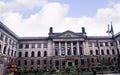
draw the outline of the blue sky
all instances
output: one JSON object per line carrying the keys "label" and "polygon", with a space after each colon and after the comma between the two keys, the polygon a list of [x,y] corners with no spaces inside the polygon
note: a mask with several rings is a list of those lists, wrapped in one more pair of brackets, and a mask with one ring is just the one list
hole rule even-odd
{"label": "blue sky", "polygon": [[94,16],[94,15],[96,12],[98,8],[107,7],[107,2],[109,1],[105,0],[49,0],[49,2],[58,2],[62,3],[69,4],[70,8],[68,14],[68,16],[73,17],[89,16]]}
{"label": "blue sky", "polygon": [[85,27],[88,35],[91,36],[101,36],[105,35],[107,36],[106,32],[107,28],[107,26],[112,20],[115,33],[118,33],[120,30],[118,29],[119,27],[120,21],[119,23],[120,15],[120,0],[0,0],[0,12],[1,16],[0,17],[0,21],[1,21],[19,36],[47,36],[49,27],[51,26],[53,27],[55,32],[63,32],[67,30],[69,30],[77,32],[81,32],[81,27]]}

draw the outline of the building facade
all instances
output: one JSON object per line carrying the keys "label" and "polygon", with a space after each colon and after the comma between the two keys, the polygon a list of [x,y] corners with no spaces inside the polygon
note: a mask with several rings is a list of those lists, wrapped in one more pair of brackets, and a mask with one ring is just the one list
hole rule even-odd
{"label": "building facade", "polygon": [[87,34],[84,27],[83,26],[80,33],[79,31],[79,33],[68,30],[64,32],[57,33],[53,32],[53,28],[51,26],[47,37],[19,37],[2,23],[0,21],[0,50],[1,54],[7,56],[5,57],[10,57],[14,60],[13,63],[20,67],[27,69],[45,68],[49,68],[54,67],[57,69],[62,69],[66,67],[67,66],[94,66],[102,64],[99,62],[102,61],[106,60],[110,62],[111,62],[112,65],[118,65],[118,53],[120,50],[120,33],[115,34],[115,38],[116,42],[113,41],[111,37],[107,36],[87,36]]}

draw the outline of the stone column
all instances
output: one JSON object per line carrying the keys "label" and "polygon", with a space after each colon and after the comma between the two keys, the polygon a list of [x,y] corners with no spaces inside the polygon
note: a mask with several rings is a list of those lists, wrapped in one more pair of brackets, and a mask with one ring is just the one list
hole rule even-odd
{"label": "stone column", "polygon": [[73,42],[71,40],[71,55],[73,55]]}
{"label": "stone column", "polygon": [[65,40],[65,55],[69,55],[67,53],[67,42]]}
{"label": "stone column", "polygon": [[80,55],[79,43],[79,41],[77,41],[77,54]]}
{"label": "stone column", "polygon": [[59,40],[59,54],[61,57],[61,42]]}

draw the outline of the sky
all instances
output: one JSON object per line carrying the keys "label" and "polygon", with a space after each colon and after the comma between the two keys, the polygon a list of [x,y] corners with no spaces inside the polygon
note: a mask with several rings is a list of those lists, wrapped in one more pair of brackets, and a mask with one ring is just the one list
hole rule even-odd
{"label": "sky", "polygon": [[86,32],[88,36],[108,36],[108,34],[106,32],[108,28],[108,24],[111,25],[111,21],[113,26],[114,32],[115,34],[119,32],[120,32],[119,25],[120,27],[120,0],[0,0],[0,21],[3,23],[15,33],[19,36],[42,36],[48,36],[50,26],[51,27],[53,27],[53,32],[64,32],[68,30],[70,30],[74,32],[81,32],[81,27],[85,27]]}

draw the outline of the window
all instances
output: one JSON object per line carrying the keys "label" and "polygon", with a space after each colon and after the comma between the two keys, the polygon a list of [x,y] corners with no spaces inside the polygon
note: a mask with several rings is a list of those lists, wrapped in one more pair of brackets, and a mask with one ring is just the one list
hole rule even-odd
{"label": "window", "polygon": [[11,52],[11,56],[13,56],[13,49]]}
{"label": "window", "polygon": [[4,55],[6,52],[6,47],[5,45],[3,52]]}
{"label": "window", "polygon": [[112,54],[114,55],[115,54],[115,50],[113,48],[112,50]]}
{"label": "window", "polygon": [[46,43],[44,43],[44,48],[47,48],[48,46],[48,44]]}
{"label": "window", "polygon": [[89,42],[89,47],[92,47],[92,42]]}
{"label": "window", "polygon": [[55,66],[59,66],[59,61],[57,59],[55,62]]}
{"label": "window", "polygon": [[65,53],[65,48],[63,46],[61,50],[61,55],[63,55],[64,57]]}
{"label": "window", "polygon": [[81,65],[84,65],[84,59],[81,59]]}
{"label": "window", "polygon": [[103,43],[101,41],[100,43],[100,47],[103,47]]}
{"label": "window", "polygon": [[95,47],[98,47],[99,45],[100,44],[96,41],[94,44]]}
{"label": "window", "polygon": [[80,49],[80,55],[83,55],[83,51],[81,46]]}
{"label": "window", "polygon": [[27,65],[27,60],[24,60],[24,65]]}
{"label": "window", "polygon": [[96,55],[100,54],[99,53],[97,49],[96,51]]}
{"label": "window", "polygon": [[94,58],[91,58],[91,62],[94,63]]}
{"label": "window", "polygon": [[8,53],[6,54],[11,55],[9,54],[10,52],[10,48],[8,48]]}
{"label": "window", "polygon": [[25,52],[25,57],[28,57],[28,52]]}
{"label": "window", "polygon": [[65,62],[66,61],[62,60],[62,66],[65,66]]}
{"label": "window", "polygon": [[14,57],[16,57],[16,50],[14,53]]}
{"label": "window", "polygon": [[78,60],[76,59],[75,61],[75,65],[78,65]]}
{"label": "window", "polygon": [[108,56],[110,54],[108,48],[107,51]]}
{"label": "window", "polygon": [[90,55],[93,55],[93,50],[90,50]]}
{"label": "window", "polygon": [[21,64],[21,62],[22,61],[18,60],[18,66],[22,65]]}
{"label": "window", "polygon": [[47,51],[44,51],[44,57],[48,56],[47,55]]}
{"label": "window", "polygon": [[37,65],[40,65],[40,60],[37,60]]}
{"label": "window", "polygon": [[67,49],[67,54],[70,55],[71,55],[71,51],[69,47]]}
{"label": "window", "polygon": [[32,48],[35,48],[35,43],[30,44],[32,45]]}
{"label": "window", "polygon": [[59,48],[57,46],[55,49],[55,54],[56,56],[59,55]]}
{"label": "window", "polygon": [[44,60],[44,64],[47,64],[47,60]]}
{"label": "window", "polygon": [[113,42],[110,42],[110,45],[113,46],[114,46]]}
{"label": "window", "polygon": [[55,42],[55,46],[59,46],[59,42]]}
{"label": "window", "polygon": [[20,49],[23,48],[23,44],[19,44],[19,47]]}
{"label": "window", "polygon": [[104,55],[104,50],[101,50],[101,54]]}
{"label": "window", "polygon": [[38,43],[37,46],[37,48],[41,48],[41,43]]}
{"label": "window", "polygon": [[76,55],[77,55],[77,52],[76,49],[77,51],[76,47],[73,47],[73,54]]}
{"label": "window", "polygon": [[29,44],[25,44],[25,48],[29,48]]}
{"label": "window", "polygon": [[31,60],[31,65],[34,65],[34,60]]}
{"label": "window", "polygon": [[41,55],[41,53],[42,52],[38,51],[38,57],[42,56]]}
{"label": "window", "polygon": [[18,57],[22,57],[22,52],[19,52]]}
{"label": "window", "polygon": [[31,53],[31,57],[34,57],[34,52],[32,51]]}
{"label": "window", "polygon": [[108,46],[108,42],[105,42],[105,46]]}

